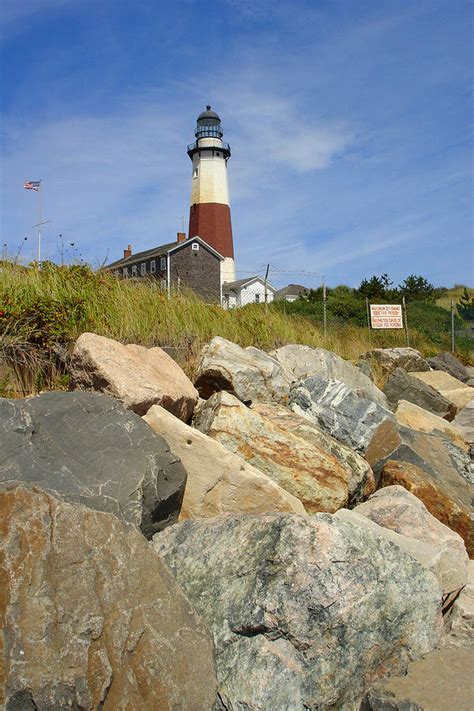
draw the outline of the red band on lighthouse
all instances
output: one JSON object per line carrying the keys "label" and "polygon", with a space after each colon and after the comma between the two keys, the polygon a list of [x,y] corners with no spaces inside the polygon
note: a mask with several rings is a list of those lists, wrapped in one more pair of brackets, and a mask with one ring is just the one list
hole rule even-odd
{"label": "red band on lighthouse", "polygon": [[234,259],[231,219],[230,209],[228,205],[217,203],[193,204],[190,209],[189,232],[189,237],[199,236],[203,239],[223,256]]}

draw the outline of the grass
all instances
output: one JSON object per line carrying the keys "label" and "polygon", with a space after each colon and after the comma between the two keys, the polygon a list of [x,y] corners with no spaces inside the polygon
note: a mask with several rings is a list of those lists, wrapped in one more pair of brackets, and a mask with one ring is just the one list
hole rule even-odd
{"label": "grass", "polygon": [[[173,294],[168,300],[153,281],[118,280],[111,275],[95,272],[84,266],[61,267],[47,264],[41,271],[23,268],[3,262],[0,266],[0,393],[22,395],[51,387],[65,387],[67,383],[67,362],[73,343],[81,333],[89,331],[127,343],[138,343],[145,346],[164,346],[176,348],[178,360],[190,376],[194,375],[197,356],[203,344],[217,334],[243,346],[252,345],[267,350],[289,343],[297,343],[326,348],[348,359],[355,359],[363,352],[377,346],[405,345],[403,332],[392,331],[368,333],[367,329],[349,322],[329,327],[325,335],[319,320],[310,315],[290,314],[277,305],[254,304],[240,309],[227,311],[217,305],[205,304],[190,293]],[[440,349],[420,332],[412,330],[410,344],[429,355]]]}
{"label": "grass", "polygon": [[[455,286],[447,290],[436,300],[436,304],[441,307],[445,309],[450,311],[451,307],[451,300],[457,303],[462,295],[464,290],[466,287],[463,285],[456,284]],[[474,295],[474,290],[468,287],[468,291],[472,299]]]}

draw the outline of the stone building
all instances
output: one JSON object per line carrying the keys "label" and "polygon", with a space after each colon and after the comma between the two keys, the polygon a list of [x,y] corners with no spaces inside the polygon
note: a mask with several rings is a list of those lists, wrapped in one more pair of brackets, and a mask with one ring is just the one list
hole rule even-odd
{"label": "stone building", "polygon": [[157,280],[162,290],[168,292],[182,288],[190,288],[205,301],[221,303],[222,294],[221,265],[225,258],[206,242],[197,235],[187,240],[184,233],[177,233],[177,241],[134,254],[130,245],[125,249],[123,258],[106,266],[104,270],[111,272],[117,277],[138,279],[145,278]]}

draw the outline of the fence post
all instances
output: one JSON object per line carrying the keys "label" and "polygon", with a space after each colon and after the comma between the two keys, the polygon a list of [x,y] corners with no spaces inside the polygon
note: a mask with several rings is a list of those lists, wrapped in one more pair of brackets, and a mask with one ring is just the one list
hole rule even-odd
{"label": "fence post", "polygon": [[454,299],[451,299],[451,351],[454,355],[455,351],[455,318],[454,303]]}
{"label": "fence post", "polygon": [[367,325],[368,328],[369,342],[371,338],[371,333],[370,314],[369,300],[367,296],[366,299],[366,305]]}
{"label": "fence post", "polygon": [[409,335],[407,319],[406,302],[404,295],[402,298],[403,314],[403,318],[405,329],[406,342],[406,346],[409,347]]}

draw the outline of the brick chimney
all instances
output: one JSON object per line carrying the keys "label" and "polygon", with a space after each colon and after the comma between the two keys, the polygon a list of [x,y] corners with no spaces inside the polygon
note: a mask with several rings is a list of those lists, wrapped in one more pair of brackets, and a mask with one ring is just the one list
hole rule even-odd
{"label": "brick chimney", "polygon": [[132,246],[129,244],[127,248],[128,249],[124,249],[124,254],[123,258],[125,259],[131,256],[132,254]]}
{"label": "brick chimney", "polygon": [[177,242],[180,243],[186,240],[186,234],[183,232],[178,232],[177,235]]}

